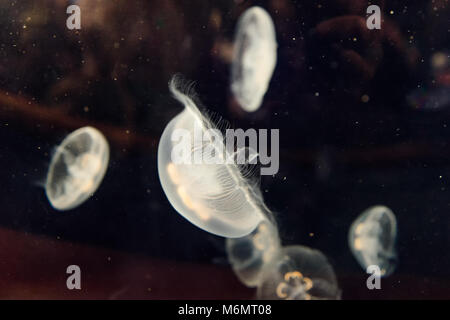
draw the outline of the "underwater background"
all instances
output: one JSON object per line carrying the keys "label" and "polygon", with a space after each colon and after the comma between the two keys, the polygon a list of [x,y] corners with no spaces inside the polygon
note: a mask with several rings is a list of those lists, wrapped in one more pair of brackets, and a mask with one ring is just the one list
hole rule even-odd
{"label": "underwater background", "polygon": [[[374,36],[362,25],[367,0],[299,1],[166,0],[158,1],[76,0],[82,11],[82,30],[66,29],[66,7],[74,1],[29,0],[0,2],[0,298],[252,299],[256,292],[239,283],[227,261],[224,239],[196,228],[174,210],[163,193],[157,172],[157,145],[165,126],[182,108],[171,96],[166,84],[176,72],[195,82],[195,92],[209,111],[229,121],[236,128],[280,128],[280,170],[275,176],[261,176],[260,186],[267,206],[274,212],[283,245],[300,244],[322,251],[334,269],[343,299],[450,299],[450,145],[450,94],[449,29],[450,7],[448,1],[378,1],[383,13],[383,29]],[[52,208],[42,187],[54,149],[74,129],[88,125],[100,129],[108,140],[111,148],[109,167],[100,186],[91,199],[73,210],[61,213]],[[229,87],[232,44],[237,20],[245,9],[256,4],[267,9],[275,24],[279,58],[261,109],[247,114],[232,100]],[[367,290],[367,275],[351,254],[347,238],[351,223],[364,209],[377,204],[388,206],[396,215],[398,264],[394,274],[381,280],[382,290]],[[66,266],[77,263],[83,271],[83,290],[74,293],[65,289]],[[332,27],[323,29],[327,21]]]}

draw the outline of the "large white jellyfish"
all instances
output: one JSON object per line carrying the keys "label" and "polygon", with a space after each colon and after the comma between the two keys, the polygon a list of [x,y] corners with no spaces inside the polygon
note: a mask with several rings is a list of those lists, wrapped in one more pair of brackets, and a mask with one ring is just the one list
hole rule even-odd
{"label": "large white jellyfish", "polygon": [[90,197],[96,190],[100,184],[105,174],[109,160],[109,146],[103,134],[93,127],[83,127],[69,134],[57,148],[51,160],[47,176],[45,187],[47,196],[52,206],[58,210],[68,210],[77,207]]}
{"label": "large white jellyfish", "polygon": [[311,249],[303,246],[296,245],[284,247],[276,261],[270,268],[266,269],[263,275],[263,281],[258,285],[257,294],[258,299],[281,300],[300,300],[323,299],[340,299],[341,292],[338,287],[336,277],[332,267],[328,262],[326,258],[320,251]]}
{"label": "large white jellyfish", "polygon": [[269,14],[263,8],[255,6],[247,9],[239,19],[235,39],[232,65],[231,76],[231,90],[241,107],[248,112],[253,112],[257,110],[262,103],[265,94],[268,88],[277,60],[277,47],[275,30],[273,22]]}
{"label": "large white jellyfish", "polygon": [[169,87],[174,96],[186,109],[172,119],[166,127],[161,137],[158,148],[158,171],[161,184],[168,199],[177,212],[199,228],[217,235],[230,238],[245,236],[254,230],[261,221],[265,219],[267,209],[263,202],[261,193],[257,185],[246,178],[246,173],[233,161],[226,161],[234,158],[227,149],[221,135],[210,120],[200,112],[192,98],[186,94],[182,92],[182,84],[177,76],[171,80]]}
{"label": "large white jellyfish", "polygon": [[242,283],[249,287],[255,287],[261,282],[263,273],[266,268],[270,267],[279,253],[280,249],[280,241],[277,229],[271,222],[265,220],[250,234],[241,238],[226,239],[226,248],[229,261],[235,273]]}
{"label": "large white jellyfish", "polygon": [[391,210],[384,206],[375,206],[367,209],[352,223],[349,233],[349,246],[356,259],[365,271],[369,265],[375,265],[379,267],[382,276],[387,276],[393,272],[396,266],[397,256],[395,247],[397,228],[396,218]]}

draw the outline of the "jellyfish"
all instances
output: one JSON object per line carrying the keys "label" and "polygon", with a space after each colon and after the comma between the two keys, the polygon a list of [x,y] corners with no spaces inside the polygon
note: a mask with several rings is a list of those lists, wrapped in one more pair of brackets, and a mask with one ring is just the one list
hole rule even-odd
{"label": "jellyfish", "polygon": [[254,6],[245,11],[238,21],[235,39],[231,72],[231,90],[237,101],[244,110],[248,112],[253,112],[259,109],[269,85],[276,64],[277,56],[277,47],[275,29],[273,22],[269,14],[262,7]]}
{"label": "jellyfish", "polygon": [[90,197],[96,190],[99,186],[106,172],[109,160],[109,145],[103,134],[93,127],[82,127],[69,134],[56,149],[56,151],[51,160],[45,185],[46,194],[52,206],[56,209],[61,211],[72,209],[80,205]]}
{"label": "jellyfish", "polygon": [[438,86],[434,88],[419,88],[415,90],[407,96],[407,102],[413,107],[420,110],[427,111],[437,111],[441,110],[450,106],[450,86]]}
{"label": "jellyfish", "polygon": [[242,283],[249,287],[256,287],[260,282],[264,270],[271,265],[279,253],[280,247],[280,241],[276,227],[267,220],[263,220],[254,231],[245,237],[228,239],[226,241],[226,249],[229,261],[236,275]]}
{"label": "jellyfish", "polygon": [[268,210],[265,206],[257,183],[247,178],[248,173],[233,161],[227,161],[233,158],[233,154],[225,146],[216,127],[210,119],[200,112],[194,101],[194,97],[184,90],[180,77],[176,76],[170,81],[169,87],[175,98],[185,107],[183,111],[172,119],[166,127],[160,139],[158,150],[158,168],[159,178],[163,189],[170,203],[179,214],[198,227],[210,233],[229,238],[242,237],[253,231],[262,220],[266,219]]}
{"label": "jellyfish", "polygon": [[394,270],[396,265],[397,257],[395,246],[396,236],[397,230],[396,219],[392,211],[388,208],[384,206],[373,206],[364,211],[351,225],[349,233],[349,246],[354,256],[364,270],[371,265],[375,265],[379,267],[382,276],[389,276]]}
{"label": "jellyfish", "polygon": [[258,299],[279,300],[306,300],[329,299],[340,299],[341,292],[338,286],[334,271],[327,259],[320,251],[298,245],[283,247],[275,263],[264,271],[262,282],[258,285],[257,292]]}

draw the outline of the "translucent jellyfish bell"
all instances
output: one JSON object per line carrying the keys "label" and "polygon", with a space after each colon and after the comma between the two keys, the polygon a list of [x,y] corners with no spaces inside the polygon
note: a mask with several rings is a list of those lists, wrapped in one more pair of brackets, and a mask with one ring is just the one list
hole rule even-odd
{"label": "translucent jellyfish bell", "polygon": [[328,262],[326,258],[320,251],[311,249],[303,246],[296,245],[283,248],[279,257],[273,265],[264,272],[263,279],[257,290],[257,295],[258,299],[280,300],[300,300],[323,299],[340,299],[340,291],[338,287],[336,277],[332,267]]}
{"label": "translucent jellyfish bell", "polygon": [[[161,137],[158,148],[158,171],[161,184],[168,199],[177,212],[199,228],[217,235],[230,238],[242,237],[252,232],[265,217],[265,208],[260,191],[257,185],[250,182],[235,162],[229,163],[225,161],[230,155],[224,145],[224,141],[217,137],[208,136],[207,133],[215,132],[215,127],[210,120],[200,112],[191,97],[181,91],[183,85],[178,77],[174,77],[170,84],[170,88],[175,98],[185,106],[184,110],[169,122]],[[186,161],[175,161],[179,150],[185,150]],[[218,156],[211,162],[210,154],[212,150]],[[197,136],[202,142],[201,147],[196,147]]]}
{"label": "translucent jellyfish bell", "polygon": [[231,90],[241,107],[248,112],[255,112],[260,106],[267,90],[276,64],[277,56],[277,47],[275,29],[273,22],[269,14],[261,7],[256,6],[247,9],[239,19],[235,39],[231,75]]}
{"label": "translucent jellyfish bell", "polygon": [[384,206],[376,206],[366,209],[352,224],[349,233],[349,246],[354,256],[365,271],[369,265],[375,265],[379,267],[382,275],[387,276],[391,274],[394,270],[396,265],[397,257],[395,246],[397,230],[397,226],[396,219],[392,211],[388,208]]}
{"label": "translucent jellyfish bell", "polygon": [[270,266],[279,253],[280,249],[280,241],[276,227],[270,221],[262,221],[259,225],[251,234],[241,238],[226,239],[226,248],[229,261],[235,273],[242,283],[249,287],[255,287],[261,282],[263,271]]}
{"label": "translucent jellyfish bell", "polygon": [[69,134],[57,148],[51,160],[47,176],[45,187],[47,196],[52,206],[58,210],[67,210],[72,209],[78,206],[88,199],[96,190],[100,184],[105,174],[109,160],[109,147],[106,139],[98,130],[92,127],[83,127]]}

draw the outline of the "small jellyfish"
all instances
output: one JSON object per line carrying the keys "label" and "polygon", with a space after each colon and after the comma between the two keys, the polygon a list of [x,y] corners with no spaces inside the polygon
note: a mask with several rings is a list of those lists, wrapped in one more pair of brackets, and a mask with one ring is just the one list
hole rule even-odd
{"label": "small jellyfish", "polygon": [[397,257],[395,246],[397,228],[396,219],[392,211],[388,208],[384,206],[376,206],[366,209],[352,224],[349,233],[349,246],[354,256],[365,271],[369,265],[374,265],[379,266],[382,276],[389,276],[394,270],[396,265]]}
{"label": "small jellyfish", "polygon": [[341,292],[337,284],[336,276],[331,266],[324,255],[319,251],[302,246],[296,245],[284,247],[281,251],[279,257],[271,267],[266,269],[263,275],[263,281],[258,285],[257,294],[258,299],[279,300],[305,300],[328,299],[340,299]]}
{"label": "small jellyfish", "polygon": [[[205,116],[199,110],[191,97],[181,91],[183,85],[176,75],[170,82],[170,89],[176,99],[185,106],[184,110],[170,121],[161,136],[158,148],[158,171],[161,184],[169,201],[176,211],[193,224],[204,230],[217,235],[229,238],[242,237],[253,231],[266,216],[266,210],[258,185],[247,179],[247,173],[233,161],[225,161],[232,158],[224,145],[224,141],[219,138],[207,135],[215,130],[215,125]],[[215,154],[215,160],[221,161],[210,161],[210,152]],[[177,157],[179,150],[184,151],[184,156]],[[200,147],[196,144],[201,140]]]}
{"label": "small jellyfish", "polygon": [[261,278],[264,270],[270,266],[279,253],[280,247],[280,241],[276,227],[270,221],[262,221],[259,225],[251,234],[241,238],[226,239],[226,248],[229,261],[236,275],[242,283],[249,287],[255,287],[261,282]]}
{"label": "small jellyfish", "polygon": [[253,112],[259,109],[269,85],[277,60],[277,47],[275,29],[273,22],[269,14],[261,7],[256,6],[247,9],[239,19],[237,26],[237,31],[235,37],[231,76],[231,90],[234,96],[242,108],[248,112]]}
{"label": "small jellyfish", "polygon": [[407,101],[409,105],[416,109],[424,111],[438,111],[450,107],[450,86],[436,86],[438,87],[428,89],[424,88],[420,88],[415,90],[407,96]]}
{"label": "small jellyfish", "polygon": [[83,127],[69,134],[56,149],[56,151],[51,160],[45,185],[46,194],[52,206],[58,210],[67,210],[72,209],[78,206],[88,199],[96,190],[100,184],[106,172],[109,160],[109,148],[108,143],[103,134],[93,127]]}

